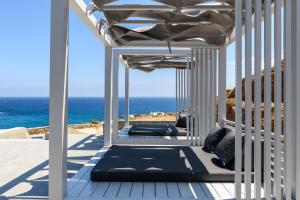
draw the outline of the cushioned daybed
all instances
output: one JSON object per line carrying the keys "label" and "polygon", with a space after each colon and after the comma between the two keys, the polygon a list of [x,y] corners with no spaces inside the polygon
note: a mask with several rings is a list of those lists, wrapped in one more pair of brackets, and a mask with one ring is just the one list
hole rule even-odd
{"label": "cushioned daybed", "polygon": [[186,136],[187,134],[186,117],[187,116],[181,113],[182,114],[179,114],[175,127],[174,125],[134,125],[129,129],[128,134],[128,135],[141,136]]}
{"label": "cushioned daybed", "polygon": [[94,167],[91,172],[91,180],[94,181],[196,181],[219,182],[234,182],[234,171],[223,168],[220,162],[217,158],[215,154],[206,153],[201,147],[177,146],[119,146],[113,145]]}
{"label": "cushioned daybed", "polygon": [[176,127],[172,125],[134,125],[129,129],[128,134],[128,135],[132,135],[151,136],[186,136],[187,133],[186,128],[178,127]]}

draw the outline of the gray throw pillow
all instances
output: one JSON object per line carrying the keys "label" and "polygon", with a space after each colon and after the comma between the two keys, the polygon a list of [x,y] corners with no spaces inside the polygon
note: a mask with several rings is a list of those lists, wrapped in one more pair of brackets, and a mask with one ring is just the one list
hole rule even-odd
{"label": "gray throw pillow", "polygon": [[204,142],[204,150],[208,152],[213,153],[215,152],[216,147],[219,143],[226,135],[228,131],[228,129],[224,127],[223,128],[217,127],[213,129],[212,129],[209,133]]}

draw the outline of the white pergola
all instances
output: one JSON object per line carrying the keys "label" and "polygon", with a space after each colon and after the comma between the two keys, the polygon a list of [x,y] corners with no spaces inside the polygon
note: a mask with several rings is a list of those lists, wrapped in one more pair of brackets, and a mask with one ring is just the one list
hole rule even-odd
{"label": "white pergola", "polygon": [[[168,41],[168,45],[171,49],[171,55],[183,55],[187,57],[187,67],[183,69],[176,69],[177,110],[187,109],[188,113],[194,118],[189,124],[186,145],[192,145],[201,146],[209,130],[216,126],[216,121],[221,126],[230,125],[235,126],[235,199],[242,199],[242,186],[246,199],[262,199],[261,191],[263,187],[264,199],[300,199],[300,145],[300,67],[300,0],[258,0],[254,1],[246,0],[225,0],[218,4],[209,1],[199,0],[199,4],[180,8],[182,12],[213,10],[220,13],[227,11],[234,13],[234,31],[226,37],[224,45],[208,44],[200,40]],[[137,41],[130,41],[123,46],[119,44],[121,40],[113,40],[111,35],[98,20],[93,13],[95,7],[87,4],[82,0],[51,0],[50,100],[49,105],[50,140],[49,163],[49,199],[54,200],[64,199],[67,188],[66,160],[67,156],[67,135],[68,61],[69,9],[71,8],[105,46],[105,111],[104,142],[106,146],[122,143],[118,136],[118,74],[119,62],[126,67],[125,74],[125,122],[129,126],[129,68],[126,62],[120,55],[170,55],[170,50],[166,45],[166,41],[153,40]],[[235,41],[235,121],[231,122],[226,119],[226,47]],[[143,11],[176,12],[178,8],[167,5],[110,5],[108,0],[103,3],[102,11]],[[162,24],[166,23],[159,19],[147,20],[141,19],[125,19],[115,24]],[[274,89],[274,132],[271,128],[272,97],[272,89]],[[274,88],[272,88],[271,72],[272,60],[274,60],[275,72]],[[245,94],[244,105],[242,99],[242,78],[245,78]],[[262,63],[264,63],[264,85],[261,84]],[[282,85],[281,59],[285,65]],[[189,24],[205,26],[206,23],[194,21]],[[242,153],[245,157],[245,169],[242,169]],[[254,162],[254,180],[252,177],[251,162]],[[261,106],[264,102],[263,119],[263,131]],[[216,112],[216,96],[218,96],[218,107]],[[185,24],[188,22],[182,21],[175,24]],[[254,148],[250,143],[254,137]],[[244,153],[242,149],[242,140],[244,140]],[[263,154],[265,163],[260,162]],[[274,19],[273,27],[271,17],[273,13]],[[254,42],[252,38],[252,30],[254,30]],[[250,196],[254,186],[254,196]],[[254,76],[254,89],[251,83]],[[262,88],[264,92],[263,100],[261,94]],[[243,107],[246,113],[242,117]],[[254,114],[251,112],[254,105]],[[265,145],[262,149],[262,140]],[[264,173],[260,172],[263,166]],[[260,179],[264,176],[264,182]],[[274,37],[272,41],[272,32]]]}

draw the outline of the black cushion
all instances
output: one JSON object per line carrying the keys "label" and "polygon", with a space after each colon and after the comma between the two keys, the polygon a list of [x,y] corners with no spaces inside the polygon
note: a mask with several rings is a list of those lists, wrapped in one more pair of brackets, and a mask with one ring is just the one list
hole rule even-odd
{"label": "black cushion", "polygon": [[220,182],[234,182],[234,171],[229,170],[222,167],[215,162],[217,159],[216,155],[205,152],[200,147],[178,146],[124,146],[113,145],[109,149],[93,168],[91,172],[91,180],[94,181],[197,181]]}
{"label": "black cushion", "polygon": [[[217,146],[216,149],[215,153],[220,160],[223,166],[229,169],[234,169],[235,167],[235,134],[233,130],[232,132],[226,135]],[[245,152],[244,148],[245,140],[245,136],[243,132],[242,139],[242,170],[244,170],[245,166]],[[251,170],[254,171],[254,138],[251,138],[251,148],[252,154],[251,152],[252,157]],[[264,144],[262,141],[261,146],[261,161],[262,165],[261,166],[263,171],[264,151]]]}
{"label": "black cushion", "polygon": [[186,128],[184,131],[183,128],[178,128],[172,125],[134,125],[129,129],[128,134],[128,135],[141,136],[186,136],[187,133]]}
{"label": "black cushion", "polygon": [[226,134],[226,136],[220,141],[216,147],[215,152],[216,155],[220,158],[221,162],[224,166],[229,166],[234,159],[235,155],[235,135],[233,129],[230,133]]}
{"label": "black cushion", "polygon": [[221,128],[219,127],[215,127],[217,128],[212,129],[209,133],[204,142],[204,150],[206,150],[208,152],[213,153],[215,151],[216,147],[219,143],[225,136],[229,130],[226,128],[225,127]]}
{"label": "black cushion", "polygon": [[187,119],[187,115],[182,113],[180,113],[176,122],[176,126],[175,124],[176,127],[187,128],[187,124],[186,123]]}

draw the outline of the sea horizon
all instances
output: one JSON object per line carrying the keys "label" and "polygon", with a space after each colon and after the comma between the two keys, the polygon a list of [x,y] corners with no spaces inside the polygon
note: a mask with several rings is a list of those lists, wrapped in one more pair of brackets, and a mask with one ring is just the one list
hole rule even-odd
{"label": "sea horizon", "polygon": [[[0,97],[0,129],[4,129],[18,127],[24,127],[28,128],[48,126],[49,114],[49,97],[24,97]],[[74,97],[68,97],[69,102],[68,117],[68,124],[75,124],[88,123],[94,120],[103,121],[104,119],[104,97]],[[148,114],[152,112],[176,112],[176,101],[175,97],[130,97],[130,105],[129,109],[130,114]],[[119,97],[119,117],[124,119],[125,107],[124,97]]]}

